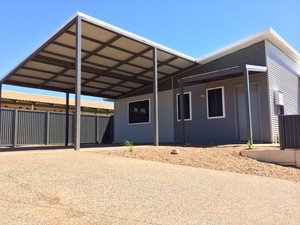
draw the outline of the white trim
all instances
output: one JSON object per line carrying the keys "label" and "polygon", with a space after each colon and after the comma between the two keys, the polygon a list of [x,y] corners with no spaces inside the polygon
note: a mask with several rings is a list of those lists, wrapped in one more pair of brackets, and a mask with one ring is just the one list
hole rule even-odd
{"label": "white trim", "polygon": [[[151,123],[151,99],[149,98],[145,99],[143,99],[128,101],[127,104],[127,119],[128,121],[127,120],[128,125],[134,125],[149,124]],[[149,122],[145,122],[131,123],[129,121],[129,104],[132,103],[139,102],[141,101],[148,101],[149,103],[148,102],[149,106]]]}
{"label": "white trim", "polygon": [[[218,86],[220,87],[208,88],[206,90],[206,101],[207,115],[207,119],[215,119],[224,118],[226,117],[225,108],[225,97],[224,86]],[[221,116],[209,117],[209,113],[208,100],[208,91],[210,90],[214,90],[216,89],[221,89],[222,91],[222,103],[223,115]]]}
{"label": "white trim", "polygon": [[[189,96],[189,104],[190,114],[190,118],[188,119],[184,119],[184,121],[191,121],[192,119],[192,94],[190,90],[189,92],[185,92],[182,94],[188,94]],[[178,99],[179,93],[177,93],[176,96],[176,115],[177,121],[182,121],[179,119],[178,108]]]}

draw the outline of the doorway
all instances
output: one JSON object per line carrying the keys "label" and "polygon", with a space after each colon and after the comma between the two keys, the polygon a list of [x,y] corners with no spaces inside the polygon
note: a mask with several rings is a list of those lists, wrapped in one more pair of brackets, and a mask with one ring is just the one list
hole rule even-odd
{"label": "doorway", "polygon": [[[237,137],[238,141],[247,141],[248,137],[247,132],[246,107],[245,102],[245,97],[244,86],[240,85],[235,87],[235,102],[236,110],[237,132]],[[259,88],[258,83],[251,83],[250,86],[250,100],[251,108],[252,126],[253,140],[257,141],[261,141],[261,119],[259,95]]]}

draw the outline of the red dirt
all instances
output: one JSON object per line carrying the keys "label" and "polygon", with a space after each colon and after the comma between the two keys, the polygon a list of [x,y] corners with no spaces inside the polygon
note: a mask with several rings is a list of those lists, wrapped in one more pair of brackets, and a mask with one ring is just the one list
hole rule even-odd
{"label": "red dirt", "polygon": [[[245,146],[231,146],[197,147],[159,146],[161,147],[141,146],[133,147],[133,152],[129,152],[127,147],[110,150],[102,150],[97,153],[146,160],[168,163],[179,165],[226,171],[276,178],[300,182],[300,169],[291,167],[287,167],[268,163],[261,162],[249,158],[241,157],[240,152],[241,150],[245,150]],[[267,147],[255,147],[255,150],[273,150],[280,149],[277,147]],[[172,149],[179,149],[179,154],[177,155],[170,154]]]}

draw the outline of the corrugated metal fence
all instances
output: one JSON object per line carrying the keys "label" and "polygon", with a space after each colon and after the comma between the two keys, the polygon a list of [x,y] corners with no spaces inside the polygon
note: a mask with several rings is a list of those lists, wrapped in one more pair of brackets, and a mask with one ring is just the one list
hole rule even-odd
{"label": "corrugated metal fence", "polygon": [[300,148],[300,115],[280,115],[279,118],[279,124],[280,144],[280,149],[283,150],[287,148]]}
{"label": "corrugated metal fence", "polygon": [[[64,144],[65,142],[66,126],[66,115],[62,113],[37,111],[18,110],[8,109],[1,109],[0,134],[0,146],[36,145],[43,145]],[[113,139],[113,117],[109,117],[89,115],[81,115],[81,143],[112,143]],[[69,131],[68,140],[70,144],[73,143],[73,134],[74,114],[69,114]]]}

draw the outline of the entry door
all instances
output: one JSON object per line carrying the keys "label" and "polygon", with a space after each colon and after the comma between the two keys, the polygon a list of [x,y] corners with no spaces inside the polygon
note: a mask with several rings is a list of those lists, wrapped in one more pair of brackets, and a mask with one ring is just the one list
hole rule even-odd
{"label": "entry door", "polygon": [[[238,140],[241,141],[247,141],[248,138],[247,135],[246,110],[245,101],[245,97],[244,86],[240,85],[242,86],[239,86],[235,87],[236,103],[236,115],[238,126],[237,125],[238,133]],[[258,85],[257,83],[254,83],[250,84],[250,98],[252,122],[252,126],[253,140],[261,140],[261,130],[260,109],[259,102]]]}

